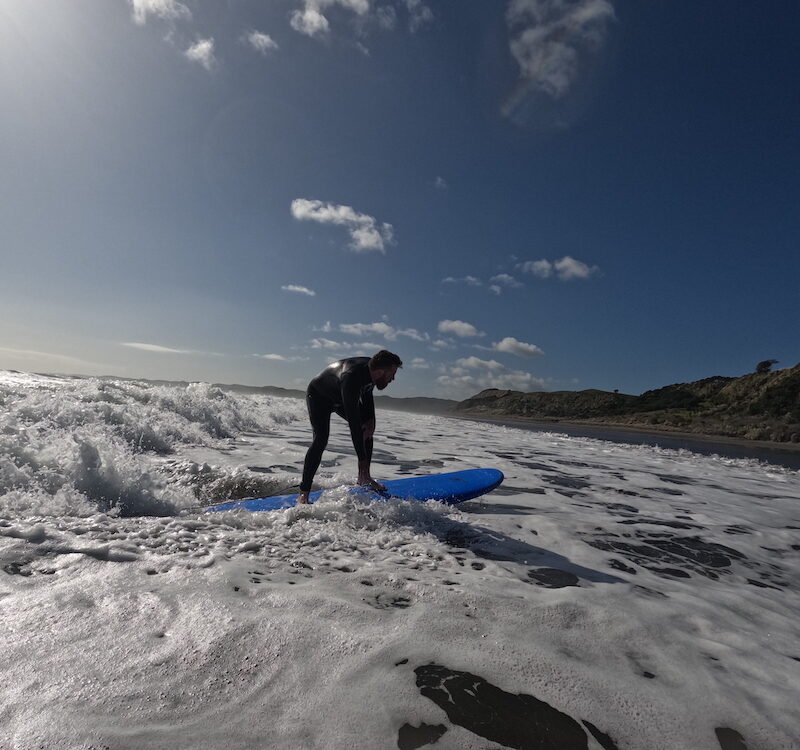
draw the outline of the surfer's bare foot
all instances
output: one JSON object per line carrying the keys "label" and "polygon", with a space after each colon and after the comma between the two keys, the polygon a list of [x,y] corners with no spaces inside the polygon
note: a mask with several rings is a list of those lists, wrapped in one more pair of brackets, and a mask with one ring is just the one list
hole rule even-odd
{"label": "surfer's bare foot", "polygon": [[382,492],[386,490],[385,486],[370,478],[359,482],[359,484],[375,491]]}
{"label": "surfer's bare foot", "polygon": [[299,495],[297,500],[297,504],[309,504],[309,494],[308,492],[304,492]]}

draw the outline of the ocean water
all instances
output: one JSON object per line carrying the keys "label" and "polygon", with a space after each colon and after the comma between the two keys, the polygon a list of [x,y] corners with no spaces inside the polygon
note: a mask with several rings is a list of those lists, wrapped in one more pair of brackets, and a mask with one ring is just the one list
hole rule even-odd
{"label": "ocean water", "polygon": [[552,432],[554,429],[563,434],[580,437],[590,437],[623,444],[648,445],[687,451],[704,455],[716,455],[729,458],[752,458],[764,463],[773,464],[800,471],[800,452],[795,444],[785,443],[766,444],[762,442],[749,442],[744,440],[709,437],[678,433],[660,432],[650,432],[640,429],[628,429],[624,427],[593,424],[550,424],[526,420],[509,421],[497,420],[481,420],[527,430]]}
{"label": "ocean water", "polygon": [[750,460],[380,410],[373,469],[376,479],[492,465],[505,471],[506,482],[492,494],[454,508],[415,502],[366,503],[345,494],[357,468],[344,423],[334,417],[331,441],[316,481],[330,492],[314,506],[269,513],[204,514],[203,507],[226,499],[283,493],[297,483],[309,435],[303,401],[233,394],[200,383],[180,388],[142,382],[48,377],[6,372],[0,374],[0,643],[4,678],[0,687],[0,749],[177,748],[462,748],[762,750],[800,748],[800,472]]}

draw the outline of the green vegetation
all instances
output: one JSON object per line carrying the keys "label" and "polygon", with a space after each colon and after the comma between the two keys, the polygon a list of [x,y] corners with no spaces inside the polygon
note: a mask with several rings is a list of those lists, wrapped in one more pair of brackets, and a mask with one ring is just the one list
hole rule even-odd
{"label": "green vegetation", "polygon": [[455,406],[455,412],[464,415],[586,422],[633,426],[652,429],[783,442],[800,442],[800,364],[793,367],[772,372],[768,369],[736,378],[716,376],[693,382],[674,384],[636,396],[597,390],[522,393],[517,391],[488,389]]}

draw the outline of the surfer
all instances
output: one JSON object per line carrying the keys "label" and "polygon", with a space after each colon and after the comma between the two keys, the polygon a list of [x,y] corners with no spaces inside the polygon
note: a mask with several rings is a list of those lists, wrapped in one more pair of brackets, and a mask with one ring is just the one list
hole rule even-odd
{"label": "surfer", "polygon": [[375,425],[375,410],[372,392],[375,387],[383,391],[394,379],[398,368],[402,367],[402,362],[397,355],[386,350],[381,350],[372,357],[352,357],[332,363],[310,382],[306,394],[306,402],[313,433],[313,441],[306,454],[298,504],[306,504],[315,474],[320,464],[323,452],[328,443],[331,413],[336,413],[348,422],[353,443],[358,459],[358,483],[379,491],[386,489],[371,477],[370,471]]}

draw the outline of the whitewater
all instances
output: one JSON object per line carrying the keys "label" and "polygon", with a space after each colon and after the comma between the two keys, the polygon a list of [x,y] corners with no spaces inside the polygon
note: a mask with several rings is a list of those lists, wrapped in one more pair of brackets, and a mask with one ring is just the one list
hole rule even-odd
{"label": "whitewater", "polygon": [[506,482],[491,494],[456,507],[414,502],[367,502],[346,494],[357,469],[345,422],[334,417],[330,442],[315,484],[330,490],[316,505],[266,513],[204,513],[215,502],[296,491],[310,432],[302,400],[235,393],[205,384],[174,386],[139,381],[59,377],[0,371],[0,646],[4,678],[0,687],[0,748],[14,750],[346,748],[604,750],[782,750],[800,747],[800,472],[768,463],[379,409],[373,476],[384,479],[477,467],[500,468]]}

